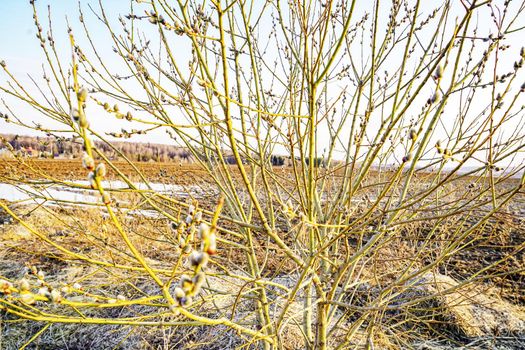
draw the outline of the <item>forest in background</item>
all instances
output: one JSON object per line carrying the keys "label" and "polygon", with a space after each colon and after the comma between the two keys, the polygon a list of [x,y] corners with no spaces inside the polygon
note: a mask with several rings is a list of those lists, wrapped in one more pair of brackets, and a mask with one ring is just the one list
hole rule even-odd
{"label": "forest in background", "polygon": [[[0,138],[2,141],[0,145],[0,154],[6,156],[12,154],[7,149],[7,142],[11,145],[14,151],[20,155],[29,157],[48,158],[77,158],[81,157],[83,151],[82,144],[82,140],[77,138],[66,138],[30,136],[25,135],[5,134],[0,134]],[[114,141],[110,144],[99,142],[95,142],[96,147],[113,160],[121,159],[119,152],[132,161],[149,161],[168,162],[173,161],[192,162],[192,155],[186,148],[170,145],[151,143],[142,143],[132,142]]]}
{"label": "forest in background", "polygon": [[[12,157],[13,153],[9,150],[7,144],[10,144],[15,154],[21,156],[35,158],[62,159],[81,158],[83,150],[81,138],[72,138],[48,136],[43,137],[37,136],[10,134],[4,134],[0,133],[0,157]],[[153,161],[158,162],[172,162],[195,163],[195,158],[187,148],[178,146],[162,144],[118,141],[113,141],[110,143],[95,141],[95,146],[99,149],[111,160],[122,160],[123,158],[120,154],[132,161],[145,162]],[[290,157],[279,155],[270,155],[272,165],[277,166],[290,166]],[[235,164],[236,162],[234,157],[230,152],[224,155],[225,161],[230,164]],[[314,163],[316,167],[324,165],[323,158],[317,157]],[[308,158],[305,162],[309,163]]]}

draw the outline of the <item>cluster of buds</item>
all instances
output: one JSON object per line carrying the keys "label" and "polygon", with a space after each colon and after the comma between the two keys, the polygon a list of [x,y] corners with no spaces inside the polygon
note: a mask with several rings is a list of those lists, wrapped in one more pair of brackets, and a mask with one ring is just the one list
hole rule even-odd
{"label": "cluster of buds", "polygon": [[89,127],[89,124],[85,115],[83,111],[79,111],[77,108],[73,107],[71,110],[70,115],[72,121],[77,124],[82,128],[84,128],[84,129]]}
{"label": "cluster of buds", "polygon": [[[106,176],[107,172],[106,167],[104,163],[99,163],[95,168],[95,162],[92,156],[88,152],[84,152],[82,159],[82,165],[84,169],[88,170],[88,180],[89,184],[92,189],[98,189],[98,183]],[[87,90],[84,87],[77,92],[77,98],[80,105],[84,104],[87,98],[88,94]],[[75,120],[75,116],[78,114],[79,118],[78,121],[80,128],[87,128],[87,120],[84,126],[81,122],[82,119],[86,120],[83,110],[79,113],[77,109],[73,108],[73,120]],[[102,200],[105,205],[111,204],[111,198],[109,194],[102,191]]]}
{"label": "cluster of buds", "polygon": [[98,105],[103,107],[106,112],[113,113],[117,119],[126,119],[127,121],[131,121],[133,120],[133,116],[131,112],[130,111],[126,112],[125,113],[120,111],[120,109],[119,105],[115,103],[112,107],[108,102],[102,102],[96,99],[94,99],[97,103]]}
{"label": "cluster of buds", "polygon": [[202,211],[197,209],[195,205],[190,205],[188,208],[188,212],[184,220],[177,223],[173,222],[170,224],[172,229],[177,236],[177,240],[179,247],[183,253],[188,254],[192,251],[192,243],[194,239],[195,234],[198,228],[202,221]]}
{"label": "cluster of buds", "polygon": [[79,103],[82,107],[80,110],[75,107],[71,108],[70,115],[72,122],[78,124],[79,127],[84,129],[89,127],[89,124],[85,115],[84,110],[88,95],[88,92],[86,88],[81,88],[77,93],[77,99]]}
{"label": "cluster of buds", "polygon": [[2,279],[0,279],[0,293],[4,294],[5,295],[9,295],[17,290],[12,283],[6,280]]}
{"label": "cluster of buds", "polygon": [[[190,205],[185,222],[179,225],[191,225],[188,227],[195,227],[194,223],[199,222],[198,235],[200,242],[200,248],[191,252],[189,259],[189,263],[192,273],[191,275],[186,274],[182,275],[177,286],[174,291],[174,296],[177,303],[172,309],[175,312],[177,307],[186,307],[191,305],[194,296],[199,294],[206,279],[203,269],[207,266],[210,255],[216,254],[217,248],[216,223],[218,219],[219,213],[222,207],[224,200],[221,198],[212,222],[210,226],[202,221],[202,212],[196,211],[196,206]],[[193,237],[193,233],[187,235]],[[185,242],[188,243],[188,238]]]}
{"label": "cluster of buds", "polygon": [[495,165],[494,164],[490,164],[492,165],[489,165],[489,169],[492,170],[497,171],[495,172],[503,171],[503,168]]}
{"label": "cluster of buds", "polygon": [[[51,287],[45,282],[44,277],[45,277],[42,271],[38,271],[35,266],[31,266],[28,275],[14,283],[0,278],[0,293],[6,296],[10,299],[29,305],[33,305],[38,301],[60,303],[63,299],[60,291]],[[34,277],[30,278],[32,274]]]}
{"label": "cluster of buds", "polygon": [[435,146],[437,150],[440,155],[443,155],[444,158],[447,159],[452,157],[452,152],[450,149],[446,148],[443,149],[440,141],[438,139]]}
{"label": "cluster of buds", "polygon": [[209,255],[216,254],[216,237],[214,232],[212,232],[207,224],[202,223],[199,232],[200,237],[202,241],[201,250],[196,250],[192,252],[189,258],[189,262],[192,269],[192,276],[185,274],[181,276],[179,283],[174,292],[175,299],[177,302],[177,306],[184,307],[191,305],[193,297],[199,294],[206,278],[202,269],[205,268],[209,260]]}
{"label": "cluster of buds", "polygon": [[[88,174],[88,180],[90,185],[92,189],[98,189],[97,180],[99,181],[103,179],[102,178],[106,176],[107,172],[106,167],[104,163],[99,163],[95,169],[91,169],[87,168],[85,169],[91,170]],[[90,164],[89,159],[86,164]],[[94,162],[93,160],[93,164],[94,166]]]}
{"label": "cluster of buds", "polygon": [[165,25],[166,23],[166,22],[162,15],[159,15],[154,11],[153,10],[148,13],[146,11],[146,14],[148,17],[149,22],[153,24],[158,24]]}

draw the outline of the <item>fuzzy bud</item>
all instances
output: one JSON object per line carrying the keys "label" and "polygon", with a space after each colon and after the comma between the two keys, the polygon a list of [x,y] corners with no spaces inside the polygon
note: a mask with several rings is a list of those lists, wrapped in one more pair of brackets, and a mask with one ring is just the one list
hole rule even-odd
{"label": "fuzzy bud", "polygon": [[42,287],[38,289],[37,294],[44,297],[49,297],[50,295],[49,291],[47,287]]}
{"label": "fuzzy bud", "polygon": [[186,293],[189,291],[191,291],[193,287],[193,283],[192,279],[188,276],[186,275],[182,275],[180,279],[180,288]]}
{"label": "fuzzy bud", "polygon": [[180,299],[184,297],[185,297],[186,294],[182,288],[178,287],[176,287],[174,291],[174,294],[176,299]]}
{"label": "fuzzy bud", "polygon": [[104,192],[102,196],[102,200],[105,205],[109,205],[111,202],[111,196],[106,192]]}
{"label": "fuzzy bud", "polygon": [[25,279],[23,279],[19,281],[19,289],[22,291],[28,291],[30,290],[30,286],[29,282]]}
{"label": "fuzzy bud", "polygon": [[87,99],[88,95],[88,92],[86,88],[82,88],[77,94],[77,98],[80,103],[84,103]]}
{"label": "fuzzy bud", "polygon": [[74,123],[78,123],[80,116],[80,114],[77,108],[73,107],[71,110],[70,115],[71,119]]}
{"label": "fuzzy bud", "polygon": [[97,184],[95,178],[95,174],[92,170],[88,175],[88,181],[92,189],[97,189]]}
{"label": "fuzzy bud", "polygon": [[104,163],[99,163],[95,171],[96,177],[100,177],[101,178],[106,176],[107,172],[106,167]]}
{"label": "fuzzy bud", "polygon": [[217,251],[216,240],[216,236],[213,232],[209,234],[207,241],[205,241],[205,251],[210,255],[215,255]]}
{"label": "fuzzy bud", "polygon": [[37,302],[33,294],[29,292],[26,291],[26,292],[20,294],[20,296],[19,300],[23,303],[30,305],[31,305]]}
{"label": "fuzzy bud", "polygon": [[197,268],[201,268],[205,267],[208,261],[209,257],[207,253],[199,252],[195,251],[191,254],[190,259],[190,263],[192,267]]}
{"label": "fuzzy bud", "polygon": [[434,77],[437,79],[441,79],[443,75],[443,69],[441,65],[439,65],[436,69]]}
{"label": "fuzzy bud", "polygon": [[12,293],[14,288],[12,283],[8,281],[1,279],[0,280],[0,292],[4,294],[10,294]]}
{"label": "fuzzy bud", "polygon": [[53,289],[50,294],[50,296],[51,300],[55,303],[60,303],[62,301],[62,297],[61,293],[57,290]]}
{"label": "fuzzy bud", "polygon": [[205,240],[208,237],[210,230],[209,226],[205,223],[201,223],[199,227],[199,239]]}
{"label": "fuzzy bud", "polygon": [[90,171],[94,169],[95,165],[95,163],[92,157],[90,156],[85,152],[84,153],[82,159],[82,165],[85,169],[90,170]]}
{"label": "fuzzy bud", "polygon": [[195,275],[193,278],[194,287],[192,291],[192,294],[195,295],[199,294],[200,291],[202,287],[205,282],[205,274],[202,272],[200,272],[196,274]]}
{"label": "fuzzy bud", "polygon": [[187,307],[191,305],[193,301],[192,297],[190,296],[186,296],[183,298],[181,298],[180,303],[181,306],[183,307]]}
{"label": "fuzzy bud", "polygon": [[416,140],[418,135],[417,134],[417,133],[415,129],[410,129],[409,134],[410,139],[413,141],[415,141]]}
{"label": "fuzzy bud", "polygon": [[89,122],[88,122],[86,117],[84,113],[83,112],[79,114],[79,118],[78,123],[81,128],[85,128],[84,129],[89,127]]}

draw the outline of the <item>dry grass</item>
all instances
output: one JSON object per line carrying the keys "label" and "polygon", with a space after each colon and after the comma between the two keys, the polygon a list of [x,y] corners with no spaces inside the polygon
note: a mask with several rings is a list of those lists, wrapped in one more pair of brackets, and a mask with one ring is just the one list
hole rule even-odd
{"label": "dry grass", "polygon": [[[500,336],[522,334],[525,329],[522,295],[518,285],[523,277],[523,255],[524,235],[521,226],[505,224],[507,235],[501,235],[502,221],[495,220],[493,225],[486,225],[480,233],[483,238],[474,240],[442,266],[448,275],[457,276],[457,281],[438,273],[428,274],[400,289],[401,294],[386,303],[390,307],[418,298],[422,301],[406,308],[384,312],[382,319],[376,319],[378,331],[374,337],[377,348],[397,348],[381,330],[391,329],[406,335],[407,341],[423,336],[433,340],[441,338],[464,344],[474,337],[481,337],[490,334]],[[46,273],[48,283],[59,286],[81,283],[84,292],[93,291],[108,298],[114,298],[119,294],[131,299],[146,295],[158,295],[159,291],[138,273],[121,269],[99,268],[74,260],[44,244],[19,223],[4,224],[0,231],[1,275],[14,280],[22,278],[33,264]],[[35,343],[39,348],[52,348],[56,346],[129,349],[133,348],[208,349],[232,348],[244,342],[234,332],[223,327],[138,327],[103,325],[65,325],[55,324],[46,330]],[[131,263],[118,234],[98,209],[61,208],[44,207],[34,210],[26,206],[15,209],[28,225],[67,248],[95,259],[126,265]],[[420,267],[436,250],[429,251],[415,259],[430,223],[407,226],[406,233],[383,244],[362,267],[358,287],[351,292],[345,302],[356,307],[365,307],[378,296],[383,286],[394,282],[398,275],[414,262]],[[248,322],[255,317],[248,303],[236,304],[238,291],[246,288],[236,278],[228,277],[229,273],[242,275],[246,261],[231,248],[225,246],[208,278],[208,295],[215,296],[194,306],[201,315],[212,317],[228,315],[242,322]],[[166,221],[146,217],[122,215],[120,219],[131,234],[135,244],[153,268],[161,270],[175,263],[180,253]],[[266,279],[292,287],[298,275],[292,268],[293,264],[278,253],[278,248],[257,247],[259,263],[266,263]],[[45,324],[17,321],[10,317],[4,317],[2,329],[5,349],[16,348],[38,331]],[[301,332],[302,306],[295,302],[288,312],[289,325],[282,330],[283,349],[304,349],[304,340]],[[480,275],[477,282],[437,297],[442,291],[456,288],[463,272],[468,277],[466,266],[477,272],[485,266],[483,260],[472,261],[469,256],[496,256],[501,259],[506,254],[513,257]],[[109,309],[92,309],[89,314],[104,318],[132,316],[158,312],[151,308],[136,305]],[[448,229],[445,225],[434,238],[436,242],[454,239],[447,236]],[[284,301],[277,290],[271,301],[276,311]],[[334,333],[332,339],[335,345],[344,337],[346,326],[341,324],[341,334]],[[354,338],[352,345],[366,344],[366,333]],[[353,310],[348,322],[359,318],[360,311]],[[413,342],[414,347],[433,349],[429,344],[424,345]],[[354,237],[353,246],[369,237]],[[339,312],[349,312],[342,307]],[[71,298],[80,297],[72,293]],[[166,320],[174,316],[165,315]],[[355,252],[354,247],[347,254]]]}

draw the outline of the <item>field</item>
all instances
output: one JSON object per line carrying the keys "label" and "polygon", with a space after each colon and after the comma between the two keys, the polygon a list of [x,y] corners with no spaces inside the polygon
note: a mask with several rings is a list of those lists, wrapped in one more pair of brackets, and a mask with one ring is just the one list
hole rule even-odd
{"label": "field", "polygon": [[[20,166],[19,161],[7,159],[2,159],[2,166],[0,169],[0,174],[3,178],[11,176],[19,178],[37,179],[43,177],[42,174],[51,174],[58,179],[63,180],[84,180],[86,177],[85,171],[82,167],[81,160],[67,159],[54,160],[44,159],[25,159],[30,167]],[[187,185],[191,183],[196,179],[209,180],[206,172],[201,169],[197,164],[181,164],[173,162],[138,162],[134,163],[140,172],[145,175],[148,181],[159,183],[170,183],[180,185]],[[115,161],[114,165],[127,176],[134,180],[138,180],[139,176],[129,163],[124,161]],[[110,169],[109,178],[118,178]]]}
{"label": "field", "polygon": [[[411,343],[411,347],[423,349],[446,349],[471,343],[481,350],[494,343],[505,349],[520,348],[525,341],[514,333],[524,329],[525,303],[525,240],[524,221],[525,205],[522,197],[517,197],[506,213],[500,213],[484,225],[461,251],[442,262],[437,274],[422,276],[420,283],[430,283],[430,279],[439,279],[438,289],[457,286],[470,279],[469,284],[458,293],[453,292],[445,297],[434,297],[426,302],[427,311],[418,310],[422,304],[415,304],[413,311],[420,315],[411,321],[406,319],[401,329],[412,337],[418,334],[424,337]],[[115,269],[91,266],[88,262],[42,244],[35,232],[42,233],[61,247],[90,258],[125,266],[129,260],[122,249],[118,233],[96,207],[82,209],[75,205],[50,203],[41,207],[24,202],[9,207],[24,221],[13,220],[4,212],[0,229],[1,275],[14,280],[26,274],[33,266],[45,273],[45,282],[57,286],[82,286],[68,295],[70,306],[112,302],[121,296],[131,300],[159,293],[141,274],[125,268]],[[186,327],[96,326],[68,325],[19,322],[6,318],[2,328],[2,343],[5,348],[19,347],[40,330],[47,328],[33,343],[39,348],[59,347],[94,348],[151,348],[220,349],[226,343],[234,345],[237,337],[226,329],[201,327],[190,330]],[[149,206],[139,205],[131,216],[125,209],[119,210],[120,220],[132,233],[135,244],[151,265],[162,274],[166,266],[176,263],[180,253],[167,219],[147,215]],[[203,300],[198,307],[201,313],[213,317],[223,308],[231,308],[236,302],[237,281],[231,277],[247,268],[245,259],[230,244],[239,239],[225,231],[218,246],[224,251],[214,259],[215,270],[208,275],[208,293],[216,295],[209,300]],[[380,275],[389,280],[398,267],[397,261],[405,261],[418,250],[423,238],[431,228],[420,222],[402,237],[389,239],[389,245],[377,250],[378,259],[362,273]],[[5,180],[16,178],[29,182],[41,179],[38,174],[53,174],[54,178],[64,181],[83,180],[81,162],[73,160],[25,160],[30,167],[24,169],[16,160],[4,161],[0,178]],[[195,178],[200,178],[202,189],[213,187],[196,165],[164,163],[135,163],[149,181],[184,186],[195,183]],[[255,248],[257,258],[265,265],[265,278],[290,286],[297,277],[293,262],[275,246],[262,243]],[[128,305],[124,303],[115,309],[97,308],[90,312],[90,317],[104,318],[119,317],[146,315],[147,305]],[[379,291],[381,286],[362,276],[367,282],[353,292],[352,301],[355,306],[363,305]],[[304,345],[297,327],[287,327],[283,347],[300,350]],[[433,293],[431,287],[414,287],[406,289],[397,301]],[[394,325],[403,320],[387,311],[385,322]],[[123,173],[132,174],[133,170],[122,162],[114,162]],[[252,318],[250,310],[239,304],[237,314]],[[132,197],[121,193],[119,200],[132,202]],[[493,332],[507,336],[494,338],[483,336]],[[188,198],[175,195],[174,199],[184,201]],[[172,317],[162,316],[167,324]],[[356,245],[359,241],[351,239],[351,244]],[[291,169],[284,170],[291,177]],[[106,283],[111,275],[111,284]]]}

